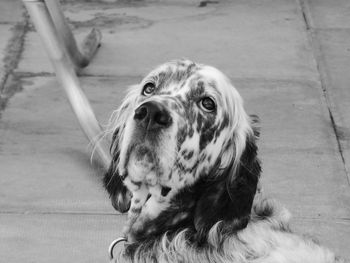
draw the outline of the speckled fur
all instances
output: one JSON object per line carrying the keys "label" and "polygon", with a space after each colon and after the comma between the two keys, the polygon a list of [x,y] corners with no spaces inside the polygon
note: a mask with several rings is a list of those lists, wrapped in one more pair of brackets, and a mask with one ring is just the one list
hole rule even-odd
{"label": "speckled fur", "polygon": [[217,222],[210,230],[205,246],[199,247],[194,244],[189,240],[192,234],[190,229],[185,229],[172,236],[165,234],[157,239],[147,243],[147,241],[140,245],[127,256],[123,253],[119,254],[114,262],[127,262],[144,263],[157,262],[178,263],[182,262],[191,263],[222,263],[226,262],[235,263],[346,263],[341,259],[336,257],[333,252],[326,248],[321,246],[314,241],[306,237],[300,236],[292,233],[289,225],[290,213],[275,202],[271,200],[257,198],[253,207],[250,220],[246,228],[229,235],[224,230],[223,221]]}
{"label": "speckled fur", "polygon": [[[256,140],[259,133],[255,125],[257,118],[247,115],[243,107],[243,102],[239,94],[224,74],[212,67],[194,63],[187,60],[178,60],[161,65],[144,78],[140,84],[132,87],[118,110],[113,114],[109,131],[114,134],[111,149],[113,160],[104,180],[105,186],[111,196],[112,203],[116,209],[122,212],[128,211],[128,218],[124,233],[129,241],[117,262],[184,262],[291,263],[323,263],[340,262],[333,253],[310,240],[293,234],[289,228],[289,213],[273,202],[256,197],[253,205],[261,170],[257,152]],[[154,130],[139,126],[136,111],[148,103],[159,105],[172,121],[161,128]],[[215,110],[203,109],[202,98],[211,98],[215,103]],[[146,95],[143,90],[150,83],[156,88]]]}

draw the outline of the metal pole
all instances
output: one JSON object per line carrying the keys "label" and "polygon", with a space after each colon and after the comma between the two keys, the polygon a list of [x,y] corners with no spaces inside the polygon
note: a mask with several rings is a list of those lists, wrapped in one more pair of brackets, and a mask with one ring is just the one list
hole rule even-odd
{"label": "metal pole", "polygon": [[68,57],[65,50],[60,43],[60,39],[57,34],[55,27],[48,10],[44,2],[39,0],[23,0],[23,1],[42,40],[55,69],[56,75],[58,79],[65,91],[72,107],[85,134],[95,147],[95,149],[98,154],[105,169],[108,169],[111,159],[109,152],[109,148],[106,142],[97,139],[102,133],[101,129],[87,98],[81,89],[80,84],[71,61]]}
{"label": "metal pole", "polygon": [[77,68],[86,67],[89,63],[99,47],[102,36],[99,30],[93,29],[84,40],[81,47],[81,52],[76,43],[76,41],[68,24],[59,4],[58,0],[45,0],[46,7],[49,11],[52,20],[58,33],[62,39],[68,54]]}

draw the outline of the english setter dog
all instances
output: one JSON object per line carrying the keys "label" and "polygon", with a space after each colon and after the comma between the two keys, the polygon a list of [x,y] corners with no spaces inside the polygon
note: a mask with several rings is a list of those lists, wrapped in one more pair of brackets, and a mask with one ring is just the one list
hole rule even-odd
{"label": "english setter dog", "polygon": [[144,78],[140,84],[132,87],[120,107],[113,115],[111,123],[113,134],[111,149],[113,159],[109,169],[104,178],[104,184],[110,195],[114,207],[121,212],[128,212],[128,218],[124,233],[128,240],[117,262],[184,262],[283,263],[321,263],[342,262],[332,252],[309,239],[295,235],[289,229],[289,213],[272,201],[255,196],[261,170],[257,152],[256,140],[259,132],[253,127],[256,119],[246,115],[241,97],[225,75],[213,67],[194,63],[186,59],[167,63],[157,68]]}

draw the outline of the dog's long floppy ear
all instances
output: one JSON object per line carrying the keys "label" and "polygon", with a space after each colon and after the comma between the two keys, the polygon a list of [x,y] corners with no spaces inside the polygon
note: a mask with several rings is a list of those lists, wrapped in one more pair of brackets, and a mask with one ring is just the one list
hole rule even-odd
{"label": "dog's long floppy ear", "polygon": [[197,202],[194,219],[194,223],[197,234],[197,241],[202,242],[206,240],[209,231],[213,225],[220,221],[224,222],[220,227],[225,227],[224,231],[234,232],[240,229],[245,228],[249,220],[253,201],[256,191],[261,170],[259,161],[257,157],[257,152],[256,139],[258,135],[258,130],[254,130],[254,134],[250,134],[246,138],[245,146],[240,158],[238,167],[234,167],[235,160],[232,160],[229,166],[224,169],[219,175],[213,178],[210,176],[203,184],[202,194]]}
{"label": "dog's long floppy ear", "polygon": [[125,212],[129,209],[130,205],[131,198],[131,194],[128,190],[123,183],[123,179],[121,174],[119,174],[119,165],[121,157],[122,148],[121,144],[124,139],[124,135],[125,125],[128,119],[133,112],[134,106],[138,92],[138,86],[131,86],[128,93],[119,109],[114,112],[110,120],[109,126],[106,133],[113,133],[112,141],[110,149],[111,149],[112,160],[109,168],[104,177],[104,185],[110,196],[112,203],[113,207],[120,212]]}
{"label": "dog's long floppy ear", "polygon": [[131,194],[125,186],[122,181],[122,179],[117,170],[116,167],[114,159],[107,172],[104,177],[104,185],[110,196],[111,201],[114,208],[118,211],[122,213],[127,212],[130,207],[131,198]]}
{"label": "dog's long floppy ear", "polygon": [[131,200],[131,194],[128,190],[123,183],[122,178],[119,174],[117,168],[119,160],[119,148],[116,144],[117,137],[120,130],[116,130],[113,135],[113,140],[112,145],[114,145],[114,149],[112,152],[112,161],[108,170],[105,174],[103,182],[105,187],[109,194],[113,207],[118,211],[122,213],[127,212],[130,206]]}

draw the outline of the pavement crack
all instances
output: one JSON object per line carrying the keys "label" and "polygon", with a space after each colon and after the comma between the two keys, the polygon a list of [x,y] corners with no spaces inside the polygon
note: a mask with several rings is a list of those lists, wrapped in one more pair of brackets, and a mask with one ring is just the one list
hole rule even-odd
{"label": "pavement crack", "polygon": [[306,10],[306,6],[304,0],[298,0],[302,15],[305,25],[307,31],[311,29],[311,25],[309,16]]}
{"label": "pavement crack", "polygon": [[322,92],[325,102],[329,116],[332,128],[335,136],[337,147],[341,160],[345,174],[347,179],[348,185],[350,185],[350,172],[347,167],[347,160],[346,160],[341,142],[341,133],[338,128],[334,114],[332,110],[332,104],[330,98],[328,90],[327,79],[327,74],[322,56],[321,47],[319,42],[316,36],[316,32],[314,28],[312,28],[310,21],[311,17],[307,4],[304,0],[297,0],[299,4],[301,13],[304,21],[307,35],[312,48],[312,53],[316,64],[316,68],[318,73]]}
{"label": "pavement crack", "polygon": [[110,212],[103,212],[83,211],[42,211],[22,210],[24,211],[19,210],[17,211],[0,211],[0,215],[81,215],[100,216],[119,216],[123,215],[117,212],[114,213]]}
{"label": "pavement crack", "polygon": [[201,1],[198,6],[199,7],[205,7],[209,4],[217,4],[220,2],[218,1],[204,0],[205,1]]}
{"label": "pavement crack", "polygon": [[29,29],[29,17],[26,11],[23,8],[22,20],[15,24],[12,29],[12,36],[8,43],[4,53],[6,54],[3,59],[4,71],[1,77],[0,82],[0,111],[4,108],[8,100],[13,94],[19,90],[17,85],[13,83],[19,83],[19,78],[15,75],[14,71],[17,67],[22,55],[24,48],[25,37],[27,32]]}
{"label": "pavement crack", "polygon": [[[327,104],[329,115],[334,133],[336,138],[338,150],[344,167],[347,177],[348,183],[350,186],[350,176],[349,172],[347,168],[346,161],[342,147],[341,142],[341,135],[340,137],[341,132],[338,130],[338,126],[337,126],[330,106],[328,105]],[[327,94],[325,91],[325,96],[327,96]]]}

